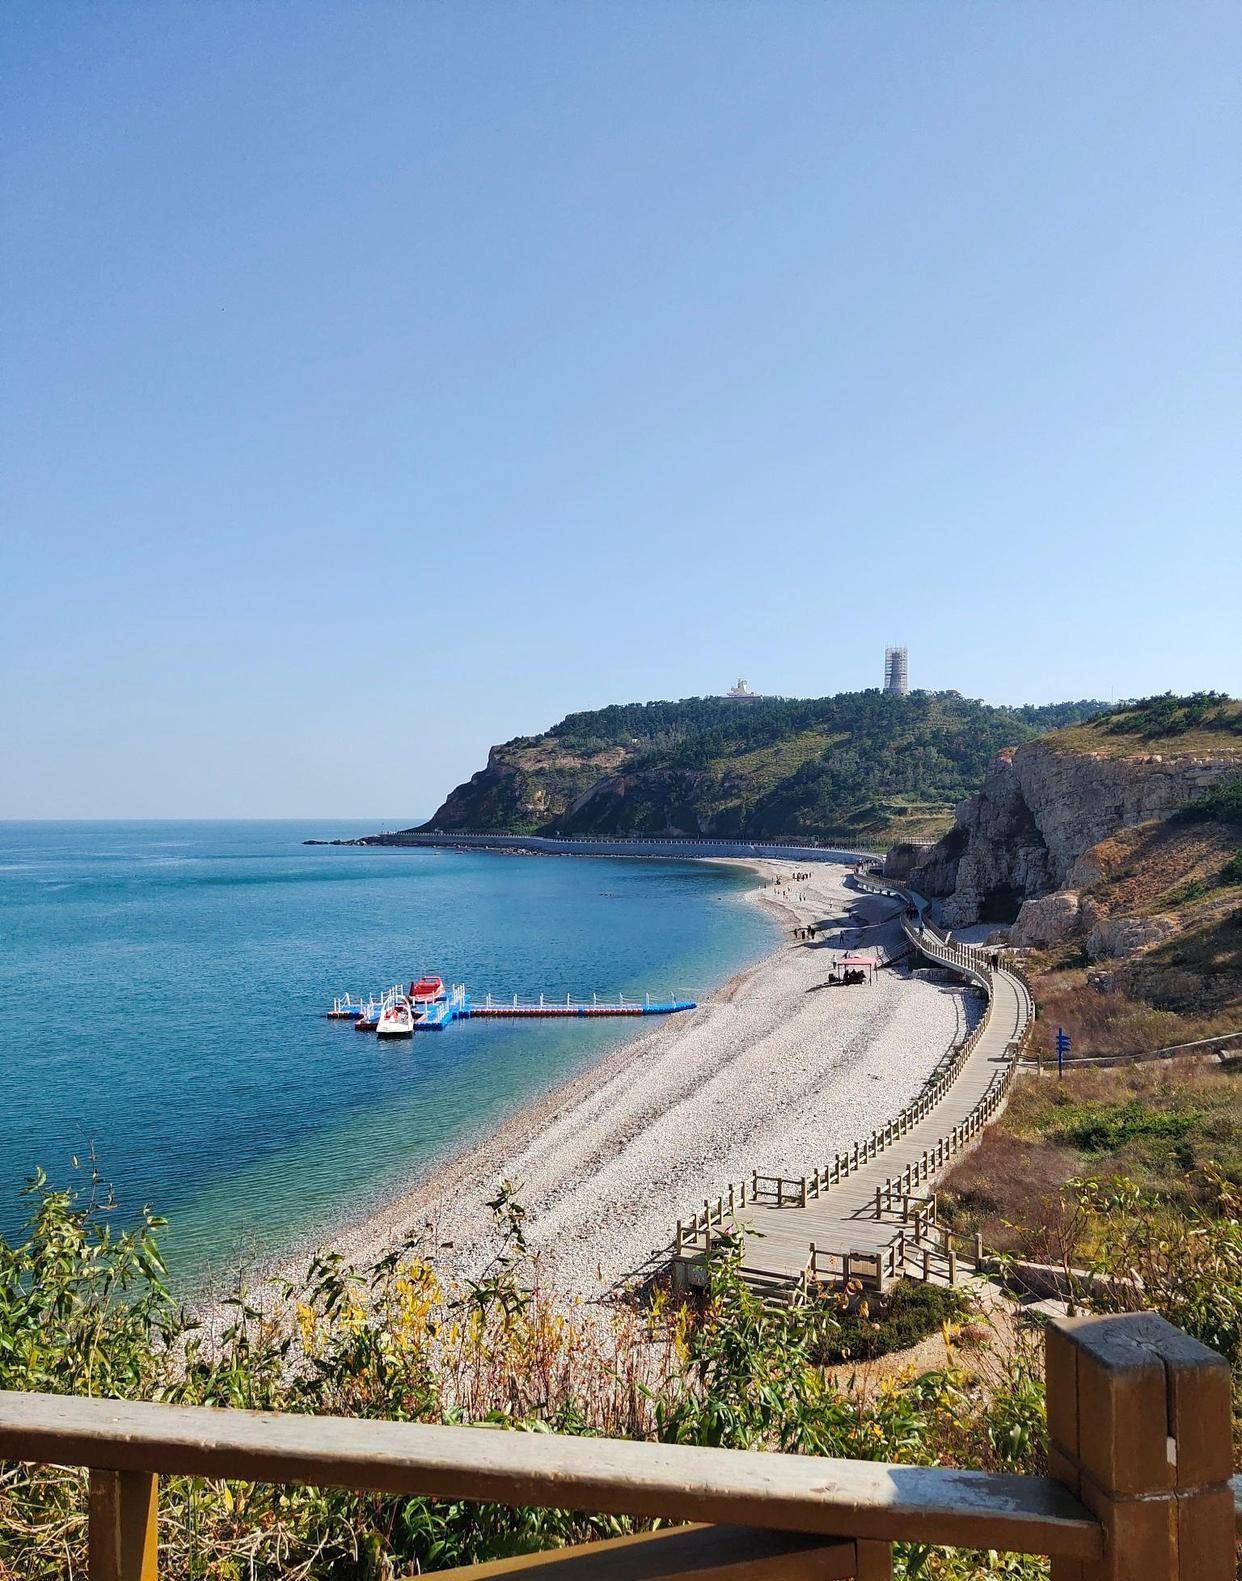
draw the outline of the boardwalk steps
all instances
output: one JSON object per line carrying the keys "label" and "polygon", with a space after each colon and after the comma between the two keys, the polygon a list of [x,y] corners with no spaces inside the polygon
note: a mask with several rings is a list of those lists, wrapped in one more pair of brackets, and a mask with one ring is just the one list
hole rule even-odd
{"label": "boardwalk steps", "polygon": [[929,1184],[1002,1108],[1035,1013],[1028,986],[1019,970],[994,959],[996,953],[953,942],[926,919],[923,897],[870,873],[858,873],[857,887],[903,901],[902,928],[913,949],[977,986],[988,997],[984,1015],[968,1038],[943,1056],[916,1099],[845,1152],[799,1179],[752,1172],[750,1179],[732,1183],[694,1215],[678,1222],[671,1252],[675,1285],[705,1283],[707,1253],[723,1235],[738,1236],[742,1242],[740,1278],[765,1301],[797,1299],[811,1285],[853,1283],[881,1291],[900,1276],[956,1282],[959,1260],[978,1266],[981,1248],[959,1248],[946,1228],[939,1224]]}

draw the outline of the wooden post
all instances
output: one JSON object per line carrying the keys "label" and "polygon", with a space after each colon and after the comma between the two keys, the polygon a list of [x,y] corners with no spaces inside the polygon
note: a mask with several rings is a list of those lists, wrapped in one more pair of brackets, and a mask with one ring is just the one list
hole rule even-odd
{"label": "wooden post", "polygon": [[675,1248],[675,1255],[680,1258],[683,1253],[683,1222],[680,1218],[677,1222]]}
{"label": "wooden post", "polygon": [[800,1186],[800,1206],[805,1208],[807,1204],[808,1188],[808,1181],[805,1175],[801,1177]]}
{"label": "wooden post", "polygon": [[1153,1313],[1053,1320],[1046,1330],[1046,1370],[1050,1473],[1086,1504],[1104,1528],[1105,1553],[1100,1561],[1052,1560],[1051,1581],[1230,1581],[1234,1574],[1234,1515],[1231,1485],[1230,1374],[1226,1360]]}
{"label": "wooden post", "polygon": [[877,1185],[875,1192],[875,1209],[874,1216],[877,1220],[881,1218],[882,1214],[882,1188]]}
{"label": "wooden post", "polygon": [[947,1252],[948,1262],[948,1281],[951,1286],[955,1286],[957,1281],[957,1255],[955,1249],[950,1245]]}
{"label": "wooden post", "polygon": [[157,1581],[157,1478],[152,1474],[134,1471],[90,1470],[89,1479],[88,1549],[90,1581]]}
{"label": "wooden post", "polygon": [[857,1540],[855,1546],[855,1564],[854,1575],[857,1581],[892,1581],[892,1549],[889,1544],[876,1541]]}
{"label": "wooden post", "polygon": [[930,1248],[925,1246],[922,1252],[922,1279],[925,1284],[930,1282]]}
{"label": "wooden post", "polygon": [[728,1190],[728,1211],[731,1216],[735,1210],[735,1194],[734,1185],[730,1182]]}
{"label": "wooden post", "polygon": [[984,1259],[982,1233],[976,1230],[974,1237],[974,1259],[976,1271],[981,1270]]}

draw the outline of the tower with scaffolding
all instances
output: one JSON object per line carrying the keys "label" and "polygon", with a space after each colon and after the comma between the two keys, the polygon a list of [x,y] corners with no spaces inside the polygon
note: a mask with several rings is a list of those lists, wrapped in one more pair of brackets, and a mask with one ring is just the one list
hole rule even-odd
{"label": "tower with scaffolding", "polygon": [[884,692],[904,696],[909,693],[907,650],[906,646],[892,646],[885,649]]}

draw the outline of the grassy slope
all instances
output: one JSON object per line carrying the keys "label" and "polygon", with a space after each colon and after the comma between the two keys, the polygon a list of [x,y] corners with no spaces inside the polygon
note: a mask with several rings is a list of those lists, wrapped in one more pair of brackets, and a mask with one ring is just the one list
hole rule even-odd
{"label": "grassy slope", "polygon": [[1059,1259],[1070,1220],[1064,1185],[1075,1177],[1127,1177],[1175,1207],[1207,1199],[1203,1170],[1213,1165],[1235,1182],[1242,1182],[1242,1111],[1239,1107],[1239,1074],[1210,1062],[1195,1060],[1069,1071],[1062,1081],[1052,1075],[1022,1077],[1001,1120],[985,1132],[981,1145],[952,1169],[940,1191],[942,1217],[965,1233],[981,1230],[988,1245],[1040,1261]]}
{"label": "grassy slope", "polygon": [[1173,755],[1218,755],[1222,752],[1236,752],[1242,766],[1242,703],[1211,692],[1187,697],[1158,697],[1127,705],[1070,725],[1049,736],[1048,743],[1062,750],[1119,757],[1150,754]]}

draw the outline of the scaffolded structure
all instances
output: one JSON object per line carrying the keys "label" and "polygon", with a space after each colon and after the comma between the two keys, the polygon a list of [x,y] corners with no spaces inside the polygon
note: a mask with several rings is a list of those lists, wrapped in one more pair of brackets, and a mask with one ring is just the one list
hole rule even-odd
{"label": "scaffolded structure", "polygon": [[885,669],[884,692],[907,696],[909,692],[907,650],[905,646],[885,648]]}

